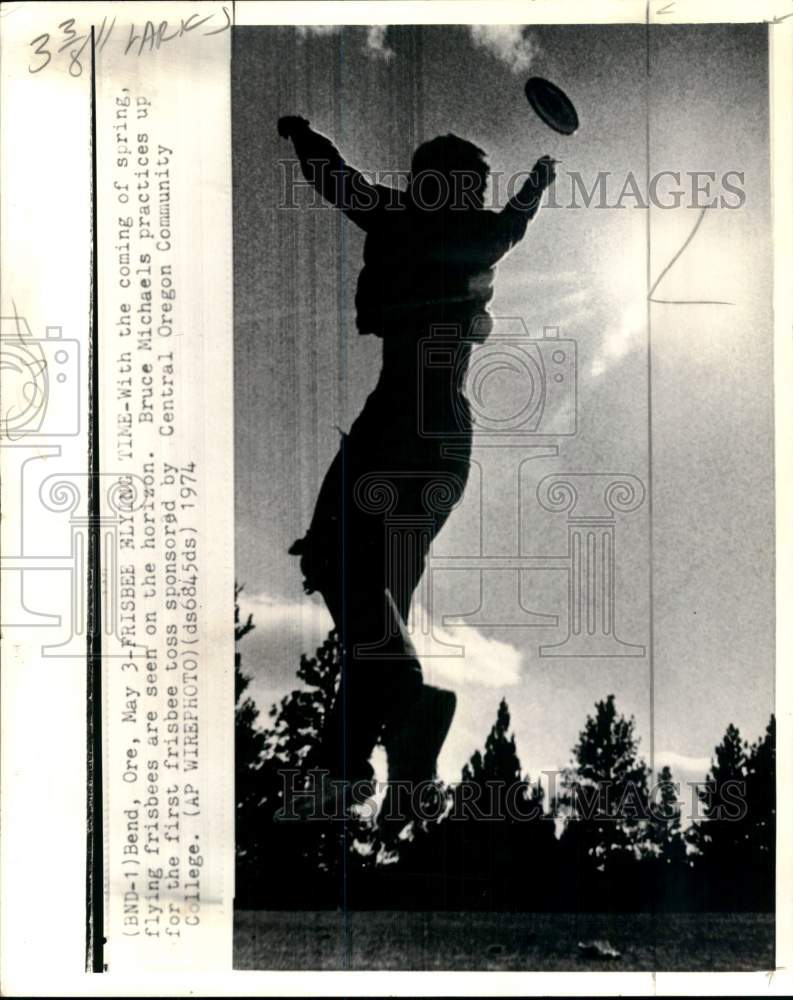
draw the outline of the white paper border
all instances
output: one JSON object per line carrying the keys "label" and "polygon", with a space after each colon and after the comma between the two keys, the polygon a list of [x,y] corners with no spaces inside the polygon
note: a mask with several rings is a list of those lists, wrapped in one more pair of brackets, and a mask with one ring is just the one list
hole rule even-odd
{"label": "white paper border", "polygon": [[[777,973],[762,973],[280,973],[264,972],[193,976],[89,976],[82,973],[84,912],[82,891],[84,870],[84,676],[30,674],[30,651],[10,641],[3,652],[2,990],[4,994],[97,995],[391,995],[640,994],[782,995],[791,991],[793,841],[793,803],[785,792],[793,786],[793,686],[788,669],[793,641],[793,530],[791,523],[793,468],[789,434],[793,424],[793,310],[791,241],[793,154],[791,115],[793,27],[789,2],[675,0],[671,10],[663,0],[648,4],[624,0],[534,0],[529,4],[465,2],[401,2],[370,4],[355,1],[342,3],[235,3],[235,24],[518,23],[679,23],[780,21],[770,27],[775,278],[774,308],[775,324],[777,567],[777,615],[778,825]],[[30,35],[27,25],[64,16],[64,5],[8,3],[2,8],[3,109],[20,95],[10,84],[22,62],[13,47]],[[66,135],[79,144],[81,131],[62,125],[57,164],[60,181],[73,176],[73,191],[86,193],[80,163],[88,167],[87,148],[69,146]],[[20,139],[5,132],[2,137],[4,201],[19,182],[11,159]],[[4,282],[23,280],[26,262],[8,252],[15,236],[3,227]],[[37,705],[35,730],[24,719],[23,709],[35,691],[45,686],[57,704]],[[71,94],[58,93],[49,104],[49,115],[79,118]],[[47,290],[32,280],[29,294],[43,300]],[[61,811],[54,838],[47,828],[47,818]],[[42,136],[27,136],[28,150],[39,150]],[[87,235],[74,231],[72,247],[83,248]],[[112,5],[94,4],[92,20]],[[64,268],[63,254],[50,266]],[[68,7],[69,17],[85,7]],[[187,12],[201,5],[179,4]],[[0,129],[12,119],[4,112]],[[26,101],[46,103],[41,96]]]}

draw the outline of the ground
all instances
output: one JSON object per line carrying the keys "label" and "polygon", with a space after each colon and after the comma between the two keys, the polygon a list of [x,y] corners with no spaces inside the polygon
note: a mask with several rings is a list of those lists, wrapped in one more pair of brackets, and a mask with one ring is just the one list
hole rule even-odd
{"label": "ground", "polygon": [[[234,968],[250,970],[330,970],[337,969],[580,971],[589,969],[621,971],[745,971],[774,969],[774,920],[771,914],[577,914],[406,912],[304,912],[239,910],[235,917]],[[604,939],[622,954],[618,959],[585,958],[577,943]]]}

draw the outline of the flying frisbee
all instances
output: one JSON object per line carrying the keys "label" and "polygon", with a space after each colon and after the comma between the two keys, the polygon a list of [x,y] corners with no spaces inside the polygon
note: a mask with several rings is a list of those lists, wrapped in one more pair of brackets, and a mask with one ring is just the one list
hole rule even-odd
{"label": "flying frisbee", "polygon": [[530,105],[542,120],[550,127],[561,134],[568,135],[574,134],[579,126],[579,121],[574,105],[567,95],[557,86],[544,78],[536,77],[530,77],[525,86],[525,92]]}

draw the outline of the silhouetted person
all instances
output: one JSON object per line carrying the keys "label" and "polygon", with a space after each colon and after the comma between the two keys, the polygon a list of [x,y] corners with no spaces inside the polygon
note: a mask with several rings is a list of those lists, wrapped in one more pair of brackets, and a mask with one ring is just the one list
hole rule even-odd
{"label": "silhouetted person", "polygon": [[[389,778],[431,779],[454,709],[454,695],[423,685],[421,668],[405,628],[412,597],[424,570],[429,545],[462,495],[468,477],[472,430],[470,407],[461,389],[471,344],[484,340],[493,325],[486,308],[493,294],[494,266],[522,237],[554,175],[553,159],[541,157],[523,186],[500,213],[483,209],[489,169],[482,149],[454,135],[441,136],[417,147],[406,192],[370,183],[343,160],[335,146],[299,116],[279,119],[279,134],[292,140],[305,178],[367,234],[355,301],[357,330],[383,339],[383,362],[379,380],[325,476],[308,533],[289,550],[300,555],[306,591],[322,593],[339,633],[344,654],[339,695],[326,727],[317,765],[350,782],[372,777],[369,757],[381,732],[389,755]],[[454,367],[426,367],[420,344],[436,325],[453,326],[462,338]],[[386,534],[386,514],[406,519],[402,552]]]}

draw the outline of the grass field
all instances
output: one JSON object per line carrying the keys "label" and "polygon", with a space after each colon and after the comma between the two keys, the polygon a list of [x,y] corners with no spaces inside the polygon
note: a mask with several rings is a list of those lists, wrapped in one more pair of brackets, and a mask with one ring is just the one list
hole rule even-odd
{"label": "grass field", "polygon": [[[774,919],[770,914],[582,914],[402,912],[299,912],[247,910],[236,913],[234,940],[234,968],[252,970],[328,970],[339,969],[579,971],[590,969],[624,971],[745,971],[774,969]],[[583,957],[577,943],[604,938],[622,954],[617,960]]]}

